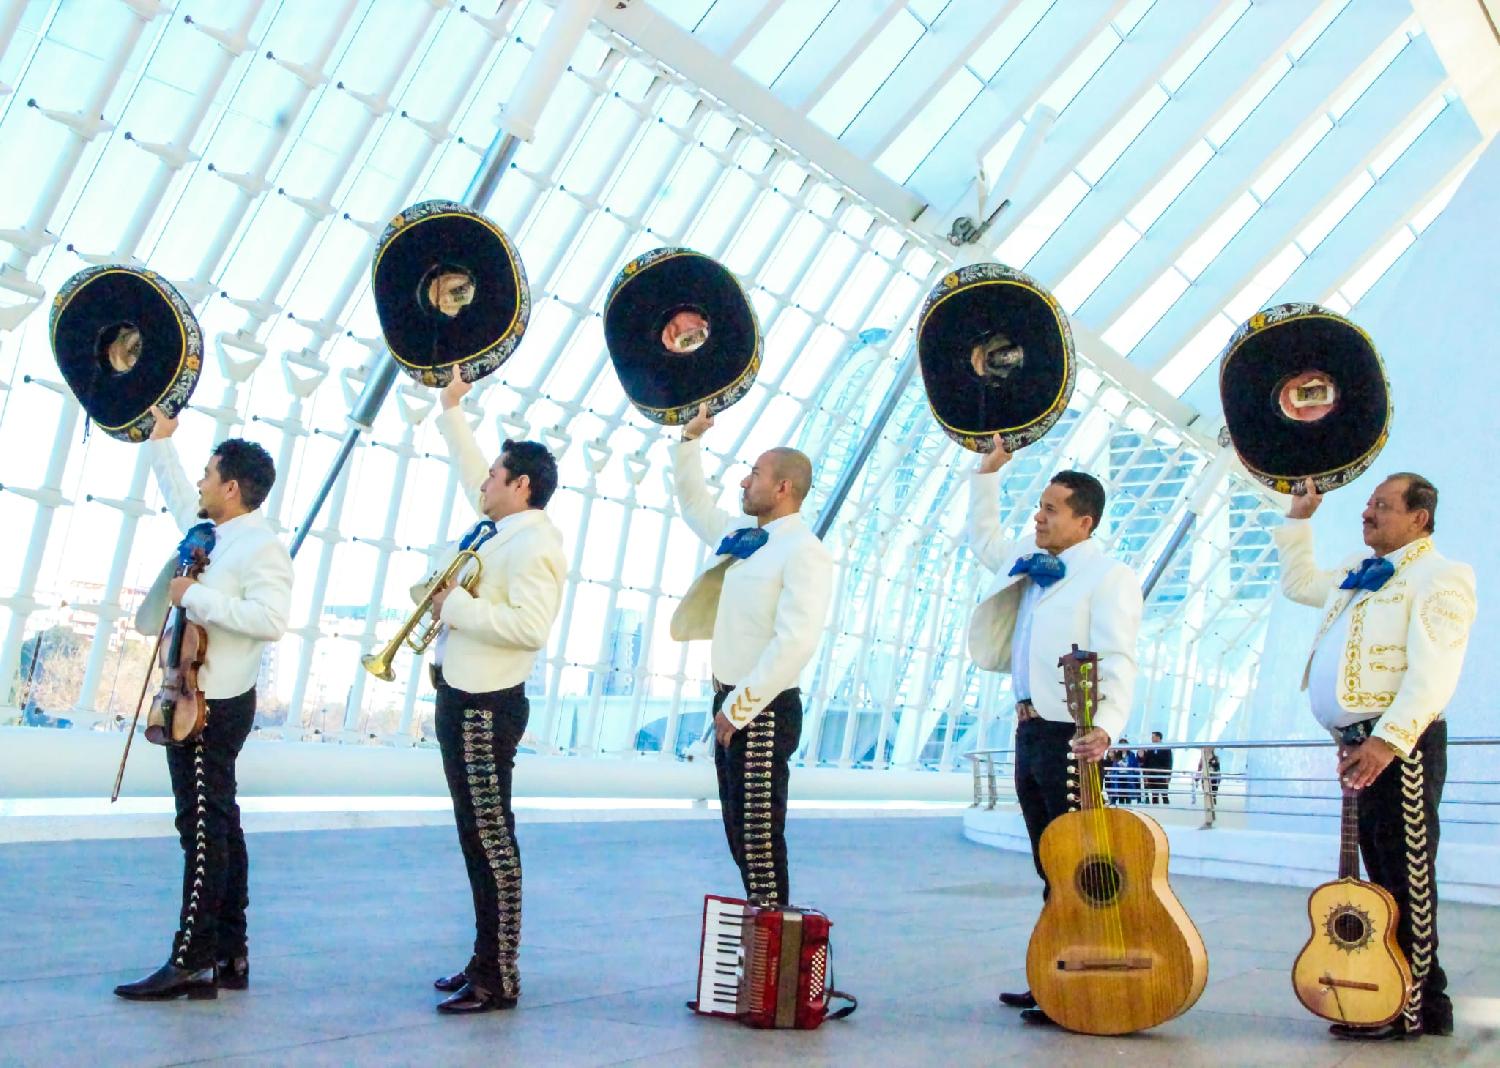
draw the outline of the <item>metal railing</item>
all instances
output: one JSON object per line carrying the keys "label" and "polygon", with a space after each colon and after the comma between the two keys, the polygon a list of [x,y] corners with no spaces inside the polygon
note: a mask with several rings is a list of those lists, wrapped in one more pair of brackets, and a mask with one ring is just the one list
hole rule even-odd
{"label": "metal railing", "polygon": [[[1163,769],[1112,766],[1103,769],[1105,794],[1110,803],[1181,812],[1202,811],[1204,829],[1216,827],[1222,806],[1233,812],[1261,816],[1307,817],[1336,815],[1341,796],[1329,757],[1327,775],[1267,775],[1238,770],[1210,769],[1210,764],[1219,754],[1260,750],[1333,749],[1333,740],[1282,740],[1230,742],[1161,743],[1110,747],[1112,752],[1143,752],[1149,749],[1199,752],[1195,767]],[[1500,826],[1500,779],[1447,777],[1442,802],[1444,825]],[[1014,749],[992,748],[968,752],[973,778],[974,800],[969,807],[993,810],[1000,804],[1017,803],[1013,787]],[[1500,738],[1464,737],[1447,739],[1448,747],[1500,746]],[[1287,803],[1276,807],[1262,807],[1264,801],[1302,803],[1300,808]],[[1005,775],[1008,789],[1001,789],[1001,775]],[[1331,793],[1318,787],[1334,788]]]}

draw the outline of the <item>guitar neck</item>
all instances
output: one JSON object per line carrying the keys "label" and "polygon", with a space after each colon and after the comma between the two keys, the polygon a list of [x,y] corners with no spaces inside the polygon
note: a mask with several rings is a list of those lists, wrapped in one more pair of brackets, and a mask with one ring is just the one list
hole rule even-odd
{"label": "guitar neck", "polygon": [[[1075,737],[1080,737],[1094,727],[1093,716],[1097,694],[1098,654],[1082,650],[1075,644],[1070,653],[1059,659],[1059,666],[1063,668],[1064,686],[1069,713],[1076,725]],[[1079,799],[1081,809],[1088,810],[1105,806],[1099,763],[1086,763],[1080,768]]]}
{"label": "guitar neck", "polygon": [[1358,880],[1361,872],[1360,866],[1358,830],[1358,792],[1345,786],[1342,792],[1342,810],[1339,877]]}

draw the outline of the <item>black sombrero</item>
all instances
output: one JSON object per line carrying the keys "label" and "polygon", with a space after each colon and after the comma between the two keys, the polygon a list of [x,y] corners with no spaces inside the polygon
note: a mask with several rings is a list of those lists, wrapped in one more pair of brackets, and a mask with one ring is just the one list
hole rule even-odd
{"label": "black sombrero", "polygon": [[964,448],[979,452],[989,452],[993,435],[998,433],[1011,451],[1040,439],[1062,416],[1077,381],[1074,348],[1068,320],[1052,295],[1026,274],[998,263],[979,263],[958,268],[944,277],[929,295],[919,315],[917,334],[918,356],[929,406],[944,431]]}
{"label": "black sombrero", "polygon": [[432,199],[412,206],[391,220],[378,243],[372,273],[372,285],[382,331],[390,351],[404,371],[423,385],[446,386],[455,371],[470,383],[496,370],[516,348],[527,326],[530,308],[529,288],[521,260],[506,235],[487,218],[457,203]]}
{"label": "black sombrero", "polygon": [[685,248],[659,248],[633,259],[622,269],[611,286],[604,313],[604,335],[609,353],[625,394],[649,420],[667,426],[683,424],[695,415],[700,403],[706,403],[712,413],[724,410],[745,395],[759,370],[762,338],[752,306],[734,275],[716,260]]}
{"label": "black sombrero", "polygon": [[1391,416],[1390,388],[1381,360],[1371,339],[1355,324],[1328,309],[1309,303],[1288,303],[1259,312],[1235,331],[1220,360],[1220,391],[1226,431],[1236,453],[1254,478],[1278,492],[1290,492],[1294,485],[1310,477],[1320,492],[1344,485],[1365,472],[1386,442]]}
{"label": "black sombrero", "polygon": [[188,303],[172,285],[154,272],[124,265],[103,265],[82,270],[65,281],[54,299],[50,320],[50,340],[61,374],[91,421],[112,437],[131,442],[146,440],[155,424],[149,408],[157,404],[169,417],[175,417],[194,391],[202,366],[202,333]]}

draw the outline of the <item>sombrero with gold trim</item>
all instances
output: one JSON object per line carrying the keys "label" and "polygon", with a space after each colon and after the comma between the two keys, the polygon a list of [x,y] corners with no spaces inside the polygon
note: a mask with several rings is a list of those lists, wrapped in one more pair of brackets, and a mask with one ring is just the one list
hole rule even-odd
{"label": "sombrero with gold trim", "polygon": [[917,346],[924,387],[933,414],[948,435],[966,449],[987,453],[997,432],[1011,451],[1038,440],[1056,423],[1066,408],[1077,380],[1074,346],[1067,318],[1053,296],[1026,274],[999,263],[977,263],[955,269],[944,277],[927,297],[918,319]]}
{"label": "sombrero with gold trim", "polygon": [[1221,356],[1219,380],[1225,427],[1231,444],[1248,471],[1266,486],[1284,493],[1310,476],[1321,493],[1343,485],[1363,474],[1386,443],[1391,419],[1391,393],[1383,364],[1371,339],[1358,325],[1328,309],[1312,303],[1286,303],[1262,310],[1236,330]]}
{"label": "sombrero with gold trim", "polygon": [[60,372],[90,420],[111,437],[130,442],[145,441],[155,424],[149,409],[156,404],[172,418],[186,405],[201,372],[203,349],[201,329],[186,299],[168,282],[155,272],[127,265],[104,265],[86,268],[67,279],[54,298],[50,318],[50,341]]}
{"label": "sombrero with gold trim", "polygon": [[409,207],[391,220],[378,242],[372,272],[372,284],[379,320],[387,345],[403,371],[426,386],[447,385],[455,371],[470,383],[493,372],[514,352],[527,326],[530,309],[529,287],[520,257],[503,231],[486,217],[452,201],[428,200]]}
{"label": "sombrero with gold trim", "polygon": [[712,258],[685,248],[658,248],[637,257],[624,266],[612,284],[604,312],[604,336],[611,359],[626,396],[649,420],[664,425],[679,425],[694,417],[701,402],[712,412],[722,411],[744,396],[760,369],[761,337],[754,310],[734,274]]}

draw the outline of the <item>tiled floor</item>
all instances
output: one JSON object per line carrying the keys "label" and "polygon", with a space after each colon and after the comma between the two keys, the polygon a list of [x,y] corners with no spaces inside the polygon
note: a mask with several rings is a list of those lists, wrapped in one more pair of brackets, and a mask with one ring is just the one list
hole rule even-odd
{"label": "tiled floor", "polygon": [[252,835],[252,989],[208,1002],[128,1005],[110,996],[113,984],[145,973],[165,959],[174,912],[179,854],[167,838],[0,845],[0,1064],[158,1065],[207,1061],[283,1065],[891,1065],[1088,1064],[1173,1065],[1500,1064],[1500,910],[1453,904],[1442,913],[1443,954],[1458,1001],[1458,1034],[1385,1048],[1338,1043],[1293,1000],[1287,972],[1306,935],[1303,890],[1184,878],[1174,884],[1205,936],[1212,962],[1209,986],[1194,1010],[1152,1032],[1120,1039],[1096,1039],[1022,1026],[994,994],[1023,985],[1022,958],[1039,899],[1029,858],[990,850],[962,840],[958,818],[815,819],[792,817],[794,900],[824,908],[834,918],[836,980],[862,1001],[855,1016],[813,1032],[759,1032],[689,1013],[702,894],[736,887],[715,822],[521,823],[526,884],[524,994],[520,1010],[463,1020],[437,1017],[429,980],[464,963],[471,934],[469,895],[452,831],[424,828]]}

